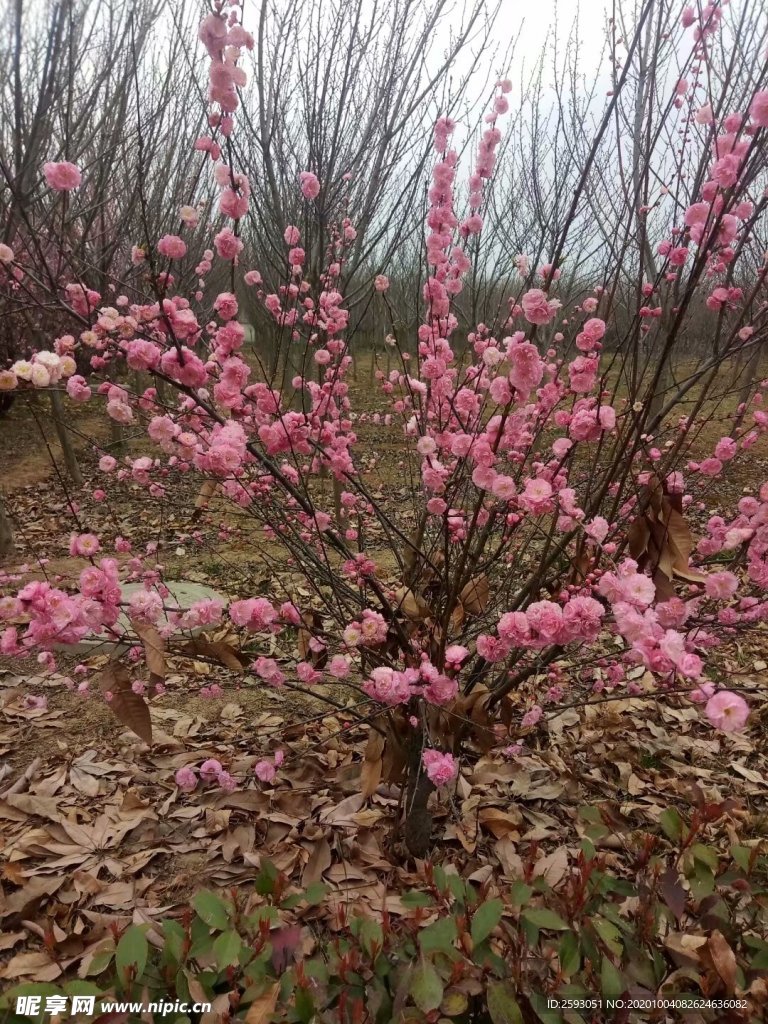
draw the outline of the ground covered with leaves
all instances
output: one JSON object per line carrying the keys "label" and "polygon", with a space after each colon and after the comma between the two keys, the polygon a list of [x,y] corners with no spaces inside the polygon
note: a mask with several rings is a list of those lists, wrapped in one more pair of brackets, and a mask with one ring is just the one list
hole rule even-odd
{"label": "ground covered with leaves", "polygon": [[[638,697],[596,694],[586,703],[549,707],[535,730],[513,730],[514,755],[498,748],[466,758],[457,784],[433,798],[435,827],[425,859],[408,859],[397,823],[401,812],[399,788],[383,782],[369,744],[370,728],[353,714],[343,687],[321,689],[313,700],[291,688],[257,688],[241,668],[241,637],[224,631],[206,636],[206,645],[167,657],[165,693],[150,698],[151,746],[123,727],[102,700],[81,698],[33,663],[0,663],[1,985],[11,1019],[10,995],[31,984],[50,990],[205,998],[213,1004],[203,1021],[465,1021],[762,1020],[768,1011],[768,874],[766,870],[768,638],[758,629],[749,640],[722,649],[717,671],[747,693],[753,713],[744,734],[715,734],[685,695],[655,696],[641,668],[637,670]],[[154,542],[168,577],[207,583],[232,597],[296,589],[300,578],[269,544],[257,543],[236,517],[215,534],[191,484],[178,503],[153,502],[129,484],[97,504],[86,489],[76,500],[84,522],[98,522],[107,544],[120,535],[139,547]],[[27,569],[44,577],[68,576],[67,482],[5,422],[0,447],[15,454],[7,487]],[[389,433],[367,427],[382,492],[397,502],[400,464]],[[230,793],[211,783],[186,794],[174,783],[177,770],[214,758],[237,782]],[[285,760],[273,782],[256,779],[253,765],[279,748]],[[73,428],[108,448],[114,442],[84,415]],[[639,1006],[615,1011],[593,1001],[634,996]],[[727,484],[739,496],[768,475],[731,480]],[[660,1003],[686,994],[704,1001],[693,1010]],[[95,460],[82,444],[82,469],[96,483]],[[521,717],[534,696],[524,685],[515,696]],[[62,657],[58,672],[76,677],[77,659]],[[82,659],[91,667],[105,665],[107,657],[97,649]],[[12,423],[30,426],[27,411],[12,409]],[[766,456],[757,450],[750,470],[762,474]]]}

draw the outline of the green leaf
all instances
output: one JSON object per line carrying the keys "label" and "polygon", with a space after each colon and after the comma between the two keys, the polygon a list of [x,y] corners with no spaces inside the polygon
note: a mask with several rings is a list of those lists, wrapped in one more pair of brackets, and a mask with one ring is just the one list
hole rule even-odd
{"label": "green leaf", "polygon": [[737,865],[744,873],[749,873],[749,868],[752,850],[749,848],[733,844],[730,848],[730,854]]}
{"label": "green leaf", "polygon": [[586,861],[591,861],[595,859],[597,851],[595,846],[589,838],[581,838],[580,847]]}
{"label": "green leaf", "polygon": [[682,836],[683,832],[683,822],[678,812],[673,808],[667,808],[661,814],[659,818],[659,823],[666,836],[673,842],[678,842]]}
{"label": "green leaf", "polygon": [[489,983],[487,991],[487,1006],[490,1017],[493,1024],[523,1024],[523,1017],[510,982],[503,981]]}
{"label": "green leaf", "polygon": [[416,1006],[424,1013],[428,1013],[438,1008],[442,1000],[444,988],[443,983],[435,968],[430,961],[422,959],[414,969],[410,980],[409,993],[413,999]]}
{"label": "green leaf", "polygon": [[523,911],[522,918],[527,922],[537,928],[549,930],[568,930],[568,925],[557,913],[547,908],[530,908]]}
{"label": "green leaf", "polygon": [[700,862],[694,861],[694,871],[688,878],[690,889],[690,893],[694,900],[701,900],[711,895],[715,889],[715,881],[713,873],[710,868]]}
{"label": "green leaf", "polygon": [[532,887],[519,880],[514,882],[510,889],[510,900],[513,906],[520,907],[524,906],[528,901],[533,891]]}
{"label": "green leaf", "polygon": [[454,874],[447,874],[446,879],[448,888],[456,901],[461,902],[465,902],[467,897],[468,891],[467,886],[463,878]]}
{"label": "green leaf", "polygon": [[382,950],[384,943],[383,931],[380,923],[370,918],[365,917],[360,919],[357,935],[364,950],[370,958],[376,956]]}
{"label": "green leaf", "polygon": [[567,977],[571,977],[578,972],[581,962],[581,956],[579,938],[574,932],[568,931],[561,938],[558,948],[558,956],[562,973]]}
{"label": "green leaf", "polygon": [[201,890],[192,898],[192,904],[199,917],[210,927],[222,931],[226,930],[229,925],[229,911],[227,906],[221,898],[209,890]]}
{"label": "green leaf", "polygon": [[623,951],[623,947],[621,941],[621,935],[617,927],[599,915],[595,915],[592,919],[592,923],[597,933],[612,953],[617,956],[621,955]]}
{"label": "green leaf", "polygon": [[37,996],[41,998],[40,1014],[37,1019],[44,1020],[44,1007],[45,997],[50,996],[61,995],[61,989],[55,985],[49,983],[23,982],[0,994],[0,1008],[7,1009],[15,1006],[15,1000],[21,996]]}
{"label": "green leaf", "polygon": [[430,907],[434,905],[434,899],[428,894],[416,891],[403,893],[401,900],[402,904],[408,908],[413,909]]}
{"label": "green leaf", "polygon": [[134,969],[131,978],[133,982],[141,980],[147,962],[149,947],[143,928],[133,925],[128,927],[119,940],[115,953],[115,961],[117,972],[123,984],[128,985],[130,968]]}
{"label": "green leaf", "polygon": [[691,851],[695,859],[710,868],[713,872],[717,871],[719,864],[719,857],[716,851],[712,848],[697,843],[692,846]]}
{"label": "green leaf", "polygon": [[592,806],[583,806],[578,809],[579,818],[584,821],[594,823],[603,823],[603,818],[599,808]]}
{"label": "green leaf", "polygon": [[447,876],[445,870],[440,865],[436,865],[433,869],[433,874],[434,884],[441,893],[445,892],[447,888]]}
{"label": "green leaf", "polygon": [[503,914],[504,906],[501,900],[497,898],[481,904],[473,914],[471,925],[471,937],[474,945],[477,946],[485,940],[499,923]]}
{"label": "green leaf", "polygon": [[305,891],[304,898],[308,905],[316,905],[322,902],[330,890],[330,887],[326,884],[318,881],[310,884]]}
{"label": "green leaf", "polygon": [[69,995],[91,995],[102,998],[104,994],[101,987],[92,982],[79,979],[74,979],[63,984],[63,992]]}
{"label": "green leaf", "polygon": [[176,967],[180,965],[183,958],[183,949],[186,936],[183,928],[178,921],[171,919],[165,919],[162,923],[162,929],[164,937],[163,956],[164,963],[173,963]]}
{"label": "green leaf", "polygon": [[606,998],[619,998],[626,990],[627,986],[619,971],[607,957],[603,957],[601,968],[601,989],[602,995]]}
{"label": "green leaf", "polygon": [[94,951],[93,955],[84,972],[84,976],[89,977],[95,976],[101,974],[111,963],[115,954],[115,948],[113,938],[105,939],[103,944],[98,949]]}
{"label": "green leaf", "polygon": [[221,970],[238,963],[242,947],[242,941],[239,934],[235,931],[230,929],[221,933],[214,942],[213,947],[213,952],[216,959],[217,967]]}
{"label": "green leaf", "polygon": [[294,997],[295,1009],[298,1017],[301,1024],[309,1024],[315,1018],[315,1008],[313,998],[309,990],[305,987],[297,987]]}
{"label": "green leaf", "polygon": [[275,890],[275,884],[279,875],[277,868],[271,861],[265,859],[261,861],[261,868],[254,880],[254,885],[257,892],[261,895],[271,895]]}
{"label": "green leaf", "polygon": [[418,939],[422,952],[426,954],[433,951],[439,951],[446,952],[452,949],[457,936],[457,927],[455,921],[451,916],[439,919],[422,930],[419,934]]}

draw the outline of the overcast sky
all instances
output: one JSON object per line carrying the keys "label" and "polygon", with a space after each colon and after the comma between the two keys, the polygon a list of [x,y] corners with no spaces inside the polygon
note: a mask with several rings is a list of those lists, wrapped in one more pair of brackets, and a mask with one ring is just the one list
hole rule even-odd
{"label": "overcast sky", "polygon": [[[551,81],[551,60],[556,36],[558,41],[558,50],[561,54],[574,24],[578,20],[580,71],[591,82],[600,69],[605,57],[605,31],[607,14],[612,8],[611,0],[517,0],[500,0],[495,30],[495,41],[500,53],[517,38],[513,60],[506,70],[516,87],[520,84],[521,73],[530,72],[536,64],[543,46],[547,46],[548,61],[545,65],[545,81]],[[447,44],[451,28],[457,28],[461,21],[463,0],[456,0],[452,14],[443,21],[436,53],[442,51]],[[464,67],[468,66],[469,54],[463,54]],[[489,8],[494,0],[487,0]]]}

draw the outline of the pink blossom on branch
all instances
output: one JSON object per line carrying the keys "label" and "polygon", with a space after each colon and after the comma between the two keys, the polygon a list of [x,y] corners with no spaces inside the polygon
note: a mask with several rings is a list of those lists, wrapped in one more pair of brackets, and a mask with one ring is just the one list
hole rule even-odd
{"label": "pink blossom on branch", "polygon": [[49,162],[45,164],[43,170],[47,185],[57,191],[70,191],[80,186],[82,179],[82,174],[78,167],[72,163],[67,161]]}
{"label": "pink blossom on branch", "polygon": [[446,785],[458,777],[458,764],[453,755],[429,748],[422,751],[422,764],[429,780],[438,788]]}
{"label": "pink blossom on branch", "polygon": [[315,199],[320,194],[320,183],[316,175],[313,172],[305,171],[300,173],[299,177],[300,187],[302,194],[306,199],[311,200]]}

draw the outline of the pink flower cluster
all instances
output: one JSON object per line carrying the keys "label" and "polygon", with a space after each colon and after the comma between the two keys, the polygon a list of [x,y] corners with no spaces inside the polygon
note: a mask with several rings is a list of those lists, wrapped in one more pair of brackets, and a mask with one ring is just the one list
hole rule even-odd
{"label": "pink flower cluster", "polygon": [[422,764],[429,780],[438,788],[446,785],[458,777],[458,762],[450,753],[444,753],[430,747],[422,752]]}
{"label": "pink flower cluster", "polygon": [[212,758],[203,762],[198,769],[193,766],[185,766],[177,770],[175,777],[176,785],[184,792],[191,793],[198,787],[198,772],[200,782],[205,785],[217,784],[224,792],[233,792],[237,787],[237,781],[222,766],[218,760]]}

